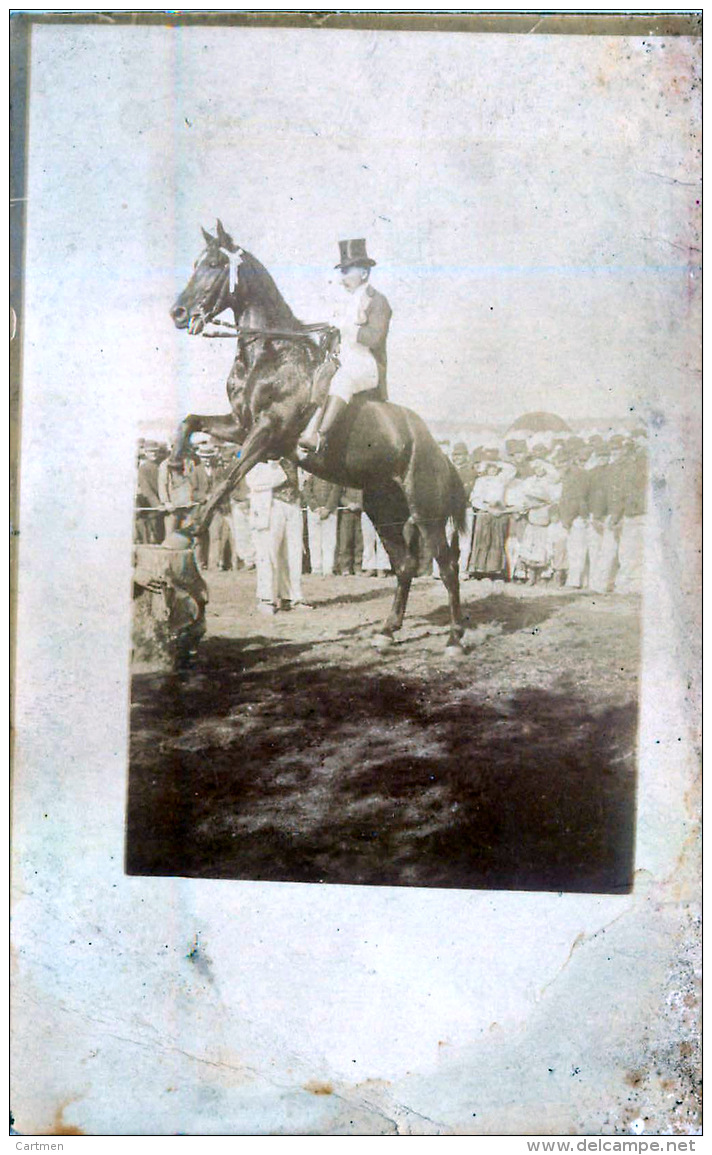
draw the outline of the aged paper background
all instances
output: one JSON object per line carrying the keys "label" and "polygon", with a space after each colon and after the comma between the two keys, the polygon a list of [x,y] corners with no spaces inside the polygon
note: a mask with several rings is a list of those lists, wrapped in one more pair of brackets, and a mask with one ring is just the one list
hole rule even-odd
{"label": "aged paper background", "polygon": [[[691,37],[532,36],[314,30],[45,25],[32,28],[26,234],[14,811],[14,1117],[19,1133],[430,1133],[687,1132],[696,1131],[697,535],[699,276],[699,42]],[[191,342],[174,331],[167,312],[197,250],[199,223],[212,227],[216,216],[264,261],[305,320],[320,318],[336,238],[365,235],[383,261],[379,282],[398,309],[391,343],[392,397],[436,418],[459,407],[496,422],[506,390],[515,407],[613,416],[634,409],[648,424],[651,446],[651,530],[647,552],[636,884],[624,897],[308,886],[127,877],[123,874],[134,450],[138,420],[222,408],[229,342]]]}

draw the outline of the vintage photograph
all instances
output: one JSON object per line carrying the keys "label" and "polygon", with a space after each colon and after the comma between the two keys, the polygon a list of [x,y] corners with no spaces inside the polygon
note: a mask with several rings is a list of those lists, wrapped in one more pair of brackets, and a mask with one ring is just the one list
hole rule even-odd
{"label": "vintage photograph", "polygon": [[[535,382],[497,392],[489,427],[478,421],[476,385],[448,420],[445,397],[427,382],[419,412],[389,399],[387,351],[393,307],[378,287],[378,267],[363,237],[339,241],[333,322],[299,322],[266,267],[218,223],[214,235],[205,230],[190,279],[170,310],[182,338],[225,337],[232,345],[227,414],[186,415],[170,442],[150,436],[139,441],[136,493],[133,662],[127,868],[133,872],[295,881],[625,892],[631,883],[634,839],[639,624],[647,481],[646,424],[617,389],[608,415],[573,415],[583,400]],[[402,302],[428,292],[429,270],[405,270]],[[485,328],[498,291],[476,302],[470,271],[457,271]],[[514,412],[516,404],[550,399],[567,413]],[[463,307],[461,330],[472,323]]]}
{"label": "vintage photograph", "polygon": [[[624,892],[631,886],[634,848],[641,580],[646,528],[651,379],[656,373],[647,261],[675,263],[675,251],[629,231],[639,192],[612,179],[609,150],[629,145],[630,86],[601,91],[574,129],[560,82],[562,40],[532,49],[521,81],[560,139],[546,142],[515,87],[492,88],[507,41],[447,42],[451,73],[431,41],[370,33],[340,36],[328,58],[301,32],[263,41],[279,47],[279,67],[241,69],[219,99],[220,59],[263,33],[227,28],[217,41],[193,28],[182,36],[180,96],[171,97],[170,180],[162,173],[157,231],[136,272],[148,284],[173,269],[172,296],[157,300],[149,341],[160,346],[160,372],[142,394],[137,430],[131,721],[126,860],[129,873],[310,882]],[[649,48],[618,42],[615,66],[634,84]],[[692,214],[695,192],[684,185],[678,197]]]}
{"label": "vintage photograph", "polygon": [[[699,1126],[696,1007],[700,336],[700,19],[695,13],[655,16],[109,12],[24,15],[15,28],[13,235],[16,241],[13,364],[18,392],[16,752],[13,802],[17,1027],[14,1116],[19,1133],[693,1134]],[[111,1072],[131,1070],[132,1105],[123,1107]]]}

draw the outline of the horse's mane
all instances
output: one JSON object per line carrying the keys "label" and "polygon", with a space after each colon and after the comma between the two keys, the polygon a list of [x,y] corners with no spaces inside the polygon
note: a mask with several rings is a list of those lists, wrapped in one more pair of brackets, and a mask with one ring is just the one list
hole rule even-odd
{"label": "horse's mane", "polygon": [[265,308],[270,325],[276,328],[302,329],[303,324],[296,316],[285,300],[270,273],[255,256],[246,250],[242,250],[242,259],[240,275],[250,286],[249,294],[253,302]]}

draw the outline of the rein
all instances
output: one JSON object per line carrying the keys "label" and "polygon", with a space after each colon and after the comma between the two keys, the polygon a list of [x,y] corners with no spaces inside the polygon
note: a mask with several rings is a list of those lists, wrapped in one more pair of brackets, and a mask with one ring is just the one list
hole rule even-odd
{"label": "rein", "polygon": [[[205,293],[194,315],[202,320],[204,325],[209,324],[230,331],[226,332],[209,332],[203,329],[201,335],[208,338],[224,338],[229,337],[250,339],[267,338],[289,340],[307,339],[313,335],[334,331],[334,326],[326,323],[318,323],[303,325],[299,331],[268,328],[242,328],[232,323],[209,316],[207,302],[215,288],[215,283]],[[229,294],[233,294],[237,286],[240,266],[243,264],[244,250],[238,247],[235,252],[222,246],[218,250],[227,258],[228,264],[222,268],[218,283],[226,279]],[[214,312],[222,311],[222,291],[217,294]]]}
{"label": "rein", "polygon": [[334,327],[326,323],[318,323],[307,325],[300,331],[260,328],[247,328],[237,326],[230,322],[214,320],[209,323],[231,330],[227,332],[208,332],[204,330],[201,335],[208,338],[238,338],[242,337],[256,339],[260,337],[267,338],[297,340],[309,338],[314,335],[332,330]]}

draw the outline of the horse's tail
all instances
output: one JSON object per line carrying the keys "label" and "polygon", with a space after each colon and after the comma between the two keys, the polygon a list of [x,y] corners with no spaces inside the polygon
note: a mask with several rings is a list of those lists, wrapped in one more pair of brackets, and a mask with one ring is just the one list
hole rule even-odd
{"label": "horse's tail", "polygon": [[466,528],[466,515],[468,504],[468,498],[462,481],[453,463],[448,461],[450,473],[450,507],[448,512],[453,521],[458,534],[464,532]]}

